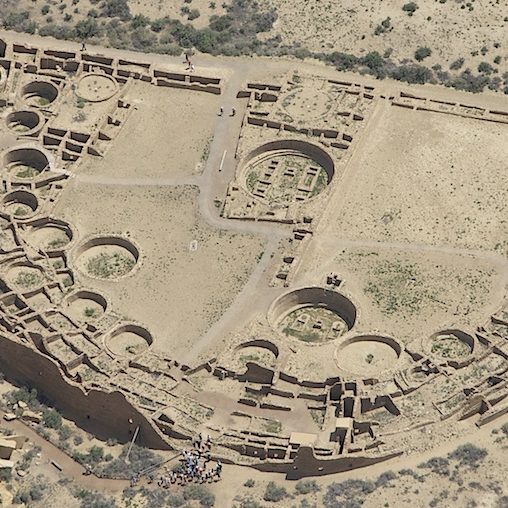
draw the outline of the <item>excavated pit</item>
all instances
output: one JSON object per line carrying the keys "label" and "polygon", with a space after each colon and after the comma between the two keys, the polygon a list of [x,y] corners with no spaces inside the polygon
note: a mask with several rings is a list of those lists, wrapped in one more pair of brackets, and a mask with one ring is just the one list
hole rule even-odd
{"label": "excavated pit", "polygon": [[335,354],[337,363],[340,369],[353,374],[364,377],[374,376],[394,368],[397,364],[402,351],[401,345],[396,341],[389,337],[374,335],[363,335],[347,339],[338,346]]}
{"label": "excavated pit", "polygon": [[308,343],[321,343],[336,339],[353,328],[356,321],[357,312],[354,304],[346,297],[340,293],[319,287],[306,287],[284,294],[275,301],[270,308],[268,318],[274,328],[287,337],[298,339]]}
{"label": "excavated pit", "polygon": [[42,108],[48,106],[56,100],[59,94],[58,88],[55,85],[48,81],[33,81],[23,86],[21,94],[25,103],[33,107]]}
{"label": "excavated pit", "polygon": [[137,356],[149,348],[153,343],[153,338],[149,331],[142,327],[134,324],[127,324],[119,327],[110,334],[105,340],[105,344],[109,351],[115,355],[125,357]]}
{"label": "excavated pit", "polygon": [[42,123],[42,119],[40,115],[37,111],[27,110],[22,110],[20,111],[15,111],[6,116],[6,124],[9,129],[16,133],[28,135],[37,131]]}
{"label": "excavated pit", "polygon": [[127,275],[134,269],[139,260],[139,250],[132,242],[122,237],[108,236],[103,236],[90,239],[81,245],[77,250],[75,257],[78,269],[87,275],[94,278],[110,280],[118,279]]}
{"label": "excavated pit", "polygon": [[28,191],[22,190],[18,190],[6,194],[2,200],[2,208],[12,217],[17,220],[27,219],[33,217],[36,213],[39,206],[38,200],[36,195]]}

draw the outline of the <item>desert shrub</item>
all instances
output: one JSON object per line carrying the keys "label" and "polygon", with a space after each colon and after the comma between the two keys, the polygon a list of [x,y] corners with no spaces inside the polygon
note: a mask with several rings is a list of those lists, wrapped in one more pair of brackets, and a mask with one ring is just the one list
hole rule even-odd
{"label": "desert shrub", "polygon": [[193,9],[189,11],[188,15],[188,19],[191,21],[197,19],[199,16],[200,18],[200,11],[197,9]]}
{"label": "desert shrub", "polygon": [[188,485],[183,491],[183,496],[186,501],[191,500],[195,500],[199,501],[200,505],[207,508],[215,506],[215,497],[205,486],[201,485]]}
{"label": "desert shrub", "polygon": [[355,55],[344,53],[338,52],[334,52],[326,56],[326,60],[330,63],[334,65],[339,71],[351,70],[358,64],[359,60]]}
{"label": "desert shrub", "polygon": [[475,93],[479,93],[489,84],[490,80],[487,76],[481,75],[474,75],[469,68],[461,73],[460,76],[453,78],[445,84],[458,90],[463,90]]}
{"label": "desert shrub", "polygon": [[160,463],[162,459],[149,449],[133,445],[129,458],[129,465],[124,461],[128,450],[129,445],[125,445],[119,457],[110,461],[101,468],[101,473],[105,476],[111,478],[129,478],[133,471],[141,471],[149,467]]}
{"label": "desert shrub", "polygon": [[[238,504],[233,505],[238,507],[239,508],[263,508],[262,504],[257,502],[256,500],[249,496],[248,496],[238,500]],[[237,501],[236,497],[234,501]]]}
{"label": "desert shrub", "polygon": [[465,444],[458,447],[458,448],[448,455],[448,457],[454,460],[458,461],[460,466],[466,466],[470,468],[474,468],[478,467],[479,463],[483,461],[487,457],[488,453],[486,449],[480,448],[470,443]]}
{"label": "desert shrub", "polygon": [[73,458],[78,462],[82,464],[92,465],[96,466],[102,462],[104,458],[104,452],[103,448],[94,445],[89,449],[87,453],[83,453],[79,452],[74,453]]}
{"label": "desert shrub", "polygon": [[393,28],[391,24],[391,19],[392,18],[388,17],[382,21],[381,24],[377,25],[374,32],[375,35],[380,35],[390,31],[394,29]]}
{"label": "desert shrub", "polygon": [[116,508],[117,504],[113,498],[108,498],[101,493],[82,489],[74,492],[74,496],[80,500],[80,508]]}
{"label": "desert shrub", "polygon": [[497,65],[501,63],[502,59],[503,58],[499,55],[498,55],[494,58],[493,62]]}
{"label": "desert shrub", "polygon": [[267,484],[263,498],[265,501],[274,502],[279,502],[287,496],[287,492],[285,488],[276,484],[275,482],[271,481]]}
{"label": "desert shrub", "polygon": [[54,409],[45,409],[43,412],[43,424],[47,427],[55,429],[60,429],[62,426],[62,418],[60,414]]}
{"label": "desert shrub", "polygon": [[402,8],[402,10],[406,12],[409,16],[412,16],[416,11],[419,7],[418,6],[415,2],[409,2],[405,4],[404,4]]}
{"label": "desert shrub", "polygon": [[154,46],[157,42],[157,36],[152,32],[145,27],[139,27],[131,32],[131,41],[134,48],[142,50],[150,48]]}
{"label": "desert shrub", "polygon": [[366,496],[375,491],[376,487],[373,481],[353,480],[347,480],[340,483],[333,483],[329,485],[326,493],[323,499],[326,508],[335,508],[338,506],[346,506],[349,508],[360,508],[362,505]]}
{"label": "desert shrub", "polygon": [[397,478],[397,475],[392,471],[387,471],[383,473],[376,479],[375,483],[376,487],[377,488],[383,487],[385,486]]}
{"label": "desert shrub", "polygon": [[320,491],[320,487],[315,480],[301,480],[303,481],[299,481],[295,486],[295,489],[298,494],[304,495]]}
{"label": "desert shrub", "polygon": [[98,23],[94,17],[87,17],[89,18],[79,21],[75,26],[76,36],[81,39],[85,39],[93,37],[99,34],[100,31]]}
{"label": "desert shrub", "polygon": [[415,58],[417,61],[421,61],[430,56],[432,53],[431,49],[427,47],[419,47],[415,52]]}
{"label": "desert shrub", "polygon": [[66,425],[62,425],[58,431],[60,441],[65,441],[69,439],[72,435],[73,432],[70,426]]}
{"label": "desert shrub", "polygon": [[432,80],[433,76],[432,70],[422,65],[412,64],[402,65],[391,70],[389,74],[393,79],[410,83],[424,84]]}
{"label": "desert shrub", "polygon": [[8,482],[11,479],[12,475],[12,470],[9,468],[0,468],[0,481]]}
{"label": "desert shrub", "polygon": [[45,4],[41,9],[41,11],[42,15],[46,15],[48,14],[50,10],[50,6],[49,4]]}
{"label": "desert shrub", "polygon": [[51,36],[61,40],[74,38],[75,34],[74,28],[67,25],[59,25],[51,23],[43,26],[39,29],[39,35],[46,36]]}
{"label": "desert shrub", "polygon": [[508,436],[508,423],[506,423],[501,426],[501,431],[506,435],[504,436]]}
{"label": "desert shrub", "polygon": [[461,68],[464,65],[465,59],[461,57],[457,59],[450,64],[450,69],[453,70],[457,70]]}
{"label": "desert shrub", "polygon": [[169,43],[170,44],[160,44],[154,47],[153,50],[155,53],[171,55],[172,56],[177,56],[181,54],[182,50],[177,44],[173,44]]}
{"label": "desert shrub", "polygon": [[449,476],[450,473],[449,468],[449,459],[442,457],[434,457],[424,463],[418,465],[419,468],[426,469],[430,469],[432,472],[441,476]]}
{"label": "desert shrub", "polygon": [[6,398],[9,403],[14,404],[21,401],[27,404],[30,408],[35,409],[39,409],[40,405],[38,398],[37,390],[35,388],[29,389],[23,386],[22,388],[14,390],[6,394]]}
{"label": "desert shrub", "polygon": [[496,501],[495,508],[507,508],[508,506],[508,496],[501,496],[503,497],[499,497]]}
{"label": "desert shrub", "polygon": [[19,12],[11,12],[5,16],[3,22],[3,26],[7,29],[12,29],[18,31],[24,31],[24,27],[29,23],[30,13],[27,11],[21,11]]}
{"label": "desert shrub", "polygon": [[481,62],[478,66],[478,71],[483,74],[491,74],[494,70],[494,68],[487,62]]}
{"label": "desert shrub", "polygon": [[133,17],[130,23],[132,28],[135,29],[148,26],[150,22],[149,18],[143,15],[140,14]]}
{"label": "desert shrub", "polygon": [[254,487],[255,485],[255,481],[253,479],[249,479],[245,481],[244,486],[250,488]]}
{"label": "desert shrub", "polygon": [[168,20],[167,18],[160,18],[150,22],[150,26],[151,30],[157,33],[161,32],[167,24]]}
{"label": "desert shrub", "polygon": [[366,56],[362,58],[362,64],[366,65],[369,69],[374,71],[378,70],[383,67],[384,61],[381,55],[376,51],[372,51],[374,52],[369,52]]}
{"label": "desert shrub", "polygon": [[128,20],[131,16],[130,11],[127,0],[105,0],[102,6],[102,14],[108,17],[117,17],[123,20]]}

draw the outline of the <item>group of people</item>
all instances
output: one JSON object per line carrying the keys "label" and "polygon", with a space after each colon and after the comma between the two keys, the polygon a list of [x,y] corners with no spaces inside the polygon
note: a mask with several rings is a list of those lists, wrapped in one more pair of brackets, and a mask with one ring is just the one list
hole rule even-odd
{"label": "group of people", "polygon": [[[210,435],[204,440],[201,435],[193,441],[193,449],[189,450],[184,450],[181,455],[180,464],[179,468],[168,473],[161,475],[157,481],[158,486],[164,488],[168,488],[173,484],[180,485],[184,485],[191,482],[206,483],[220,480],[222,472],[222,463],[218,459],[213,467],[208,467],[208,464],[212,462],[211,452],[212,442]],[[135,487],[138,483],[141,475],[136,473],[131,476],[130,483],[131,487]],[[155,478],[153,474],[149,474],[148,479],[149,483],[155,482]]]}

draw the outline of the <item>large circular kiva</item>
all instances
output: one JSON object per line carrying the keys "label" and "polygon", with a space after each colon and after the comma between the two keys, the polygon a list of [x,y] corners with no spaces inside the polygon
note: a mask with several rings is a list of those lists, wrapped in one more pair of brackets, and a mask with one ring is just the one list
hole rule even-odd
{"label": "large circular kiva", "polygon": [[26,235],[27,242],[31,245],[40,250],[48,252],[51,251],[57,251],[65,248],[73,238],[73,233],[69,226],[60,221],[46,220],[30,229]]}
{"label": "large circular kiva", "polygon": [[474,344],[474,340],[472,336],[460,330],[444,330],[431,336],[430,341],[430,352],[432,356],[444,361],[451,360],[455,360],[459,361],[464,359],[473,352]]}
{"label": "large circular kiva", "polygon": [[16,148],[5,153],[3,160],[4,170],[11,176],[18,179],[27,180],[33,179],[49,167],[49,162],[48,158],[44,152],[36,148]]}
{"label": "large circular kiva", "polygon": [[2,207],[9,215],[18,220],[27,219],[33,216],[36,212],[38,208],[38,199],[34,194],[28,191],[18,190],[9,193],[4,196],[2,200]]}
{"label": "large circular kiva", "polygon": [[76,266],[84,273],[92,277],[109,280],[119,278],[127,275],[132,271],[139,259],[139,250],[134,244],[125,238],[113,236],[104,236],[91,239],[85,242],[77,249],[76,258]]}
{"label": "large circular kiva", "polygon": [[85,75],[79,80],[76,91],[76,94],[80,97],[90,102],[101,102],[109,99],[118,91],[119,87],[115,79],[108,75],[94,73]]}
{"label": "large circular kiva", "polygon": [[343,370],[350,373],[361,376],[371,376],[379,374],[394,367],[399,359],[402,350],[400,345],[393,339],[388,337],[373,335],[362,335],[345,340],[336,350],[336,360],[339,367]]}
{"label": "large circular kiva", "polygon": [[291,121],[301,117],[303,113],[308,120],[315,120],[324,117],[331,109],[334,103],[334,99],[329,94],[322,90],[315,87],[305,87],[299,86],[289,93],[284,100],[283,105],[284,111],[291,117]]}
{"label": "large circular kiva", "polygon": [[76,321],[87,322],[93,321],[98,319],[106,312],[107,306],[107,301],[103,296],[97,293],[85,290],[81,290],[72,294],[67,298],[66,303],[67,307],[66,311],[69,316]]}
{"label": "large circular kiva", "polygon": [[37,111],[25,110],[11,112],[6,119],[6,124],[9,129],[17,133],[24,134],[28,134],[36,130],[40,125],[42,120],[40,115]]}
{"label": "large circular kiva", "polygon": [[118,356],[122,356],[126,357],[139,355],[141,353],[151,346],[153,342],[153,337],[145,328],[132,324],[127,324],[121,326],[112,332],[105,340],[106,347],[114,354]]}
{"label": "large circular kiva", "polygon": [[58,89],[55,85],[48,81],[33,81],[23,86],[22,91],[22,96],[25,102],[31,106],[36,107],[44,107],[50,105],[58,96]]}
{"label": "large circular kiva", "polygon": [[298,140],[281,140],[267,143],[255,149],[245,160],[241,173],[245,188],[253,196],[266,202],[275,207],[286,207],[294,203],[304,202],[320,194],[332,180],[334,173],[334,164],[332,159],[326,151],[314,144]]}
{"label": "large circular kiva", "polygon": [[310,343],[321,343],[338,338],[354,326],[357,314],[355,305],[345,296],[337,292],[319,287],[306,287],[284,294],[275,301],[269,311],[269,319],[272,325],[285,336]]}

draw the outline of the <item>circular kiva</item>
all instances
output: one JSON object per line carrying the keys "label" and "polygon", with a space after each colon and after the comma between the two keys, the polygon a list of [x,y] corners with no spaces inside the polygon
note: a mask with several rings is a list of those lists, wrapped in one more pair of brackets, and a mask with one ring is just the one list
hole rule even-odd
{"label": "circular kiva", "polygon": [[347,339],[339,345],[336,351],[336,361],[340,369],[358,376],[367,377],[379,374],[395,367],[401,354],[402,349],[399,343],[393,339],[389,337],[373,335],[363,335]]}
{"label": "circular kiva", "polygon": [[292,121],[296,118],[301,117],[303,113],[308,120],[315,120],[324,117],[332,108],[334,101],[331,95],[322,90],[311,87],[298,87],[288,94],[284,100],[282,105],[285,112],[291,117]]}
{"label": "circular kiva", "polygon": [[120,326],[105,338],[105,344],[108,350],[116,356],[127,357],[135,356],[140,354],[151,346],[153,342],[153,338],[149,331],[142,327],[134,324],[126,324]]}
{"label": "circular kiva", "polygon": [[268,318],[273,327],[287,337],[298,339],[308,343],[321,343],[336,339],[352,329],[356,321],[357,310],[354,304],[345,296],[337,292],[318,287],[305,287],[285,294],[278,298],[272,305],[269,311]]}
{"label": "circular kiva", "polygon": [[470,335],[458,329],[451,329],[438,332],[432,335],[426,348],[432,357],[440,361],[462,361],[472,354],[474,349],[474,338]]}
{"label": "circular kiva", "polygon": [[235,355],[235,360],[242,365],[244,365],[250,362],[256,363],[268,367],[272,367],[274,366],[279,355],[279,349],[273,342],[262,339],[256,339],[243,343],[236,347],[234,351]]}
{"label": "circular kiva", "polygon": [[27,242],[32,246],[40,250],[45,252],[60,251],[67,248],[74,236],[72,231],[68,224],[59,220],[45,219],[35,224],[31,223],[31,227],[25,235]]}
{"label": "circular kiva", "polygon": [[36,289],[37,289],[43,285],[45,280],[42,269],[39,267],[23,263],[19,263],[11,266],[6,274],[6,278],[7,284],[23,293],[27,293]]}
{"label": "circular kiva", "polygon": [[59,92],[57,87],[49,81],[33,81],[23,86],[21,93],[24,101],[29,105],[35,107],[42,108],[47,106],[54,102],[58,96]]}
{"label": "circular kiva", "polygon": [[9,129],[17,133],[29,135],[37,131],[42,126],[42,117],[36,110],[22,110],[11,112],[6,118],[6,124]]}
{"label": "circular kiva", "polygon": [[39,205],[36,195],[28,191],[22,190],[18,190],[9,193],[4,196],[2,200],[2,209],[10,215],[13,219],[20,220],[27,219],[33,217],[37,211]]}
{"label": "circular kiva", "polygon": [[4,154],[3,161],[4,170],[12,177],[22,180],[30,180],[35,178],[49,167],[50,163],[48,158],[42,150],[35,148],[15,148]]}
{"label": "circular kiva", "polygon": [[65,302],[66,307],[66,312],[69,316],[72,319],[83,322],[91,322],[98,319],[106,312],[108,305],[106,299],[101,295],[92,291],[80,290],[68,296]]}
{"label": "circular kiva", "polygon": [[101,279],[112,280],[120,278],[127,275],[132,271],[139,260],[139,250],[132,242],[122,237],[110,236],[102,236],[93,238],[85,242],[77,249],[75,258],[77,268],[82,272],[89,276]]}
{"label": "circular kiva", "polygon": [[254,197],[265,202],[274,207],[286,207],[294,203],[304,202],[315,197],[324,191],[333,179],[335,169],[333,160],[327,152],[318,146],[301,140],[281,140],[267,143],[257,148],[250,153],[243,162],[240,177],[246,190]]}
{"label": "circular kiva", "polygon": [[90,102],[100,102],[108,100],[117,93],[119,86],[115,79],[108,75],[92,73],[83,76],[79,81],[76,90],[76,94],[81,98]]}

